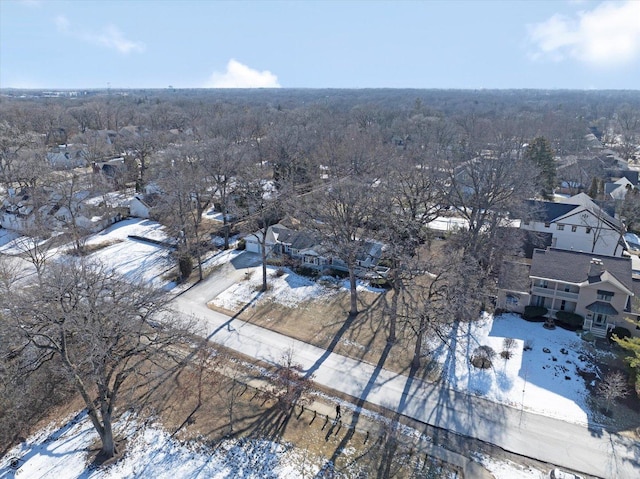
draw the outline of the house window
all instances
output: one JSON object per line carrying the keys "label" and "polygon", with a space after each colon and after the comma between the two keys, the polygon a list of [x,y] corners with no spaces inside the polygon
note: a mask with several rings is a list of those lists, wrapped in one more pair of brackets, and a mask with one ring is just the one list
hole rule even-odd
{"label": "house window", "polygon": [[526,220],[524,221],[524,225],[529,225],[530,223],[530,221]]}
{"label": "house window", "polygon": [[512,294],[507,294],[506,297],[506,304],[508,305],[517,306],[519,302],[519,298],[516,295]]}
{"label": "house window", "polygon": [[572,232],[576,232],[577,230],[577,226],[573,225],[575,226],[572,226],[571,230]]}
{"label": "house window", "polygon": [[597,299],[602,301],[611,302],[612,299],[615,293],[611,292],[602,290],[597,290]]}
{"label": "house window", "polygon": [[562,224],[557,224],[557,230],[564,230],[564,225]]}
{"label": "house window", "polygon": [[570,287],[569,285],[565,285],[564,290],[566,292],[570,292]]}
{"label": "house window", "polygon": [[544,226],[545,228],[549,228],[550,227],[550,223],[549,222],[545,222]]}
{"label": "house window", "polygon": [[564,311],[566,306],[566,302],[567,301],[563,300],[561,301],[560,310]]}
{"label": "house window", "polygon": [[590,234],[591,233],[591,229],[590,227],[586,227],[586,234]]}

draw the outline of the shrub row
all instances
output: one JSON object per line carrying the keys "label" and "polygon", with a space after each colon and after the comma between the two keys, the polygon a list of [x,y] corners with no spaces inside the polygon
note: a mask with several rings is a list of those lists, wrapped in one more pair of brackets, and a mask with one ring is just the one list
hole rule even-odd
{"label": "shrub row", "polygon": [[562,311],[558,311],[555,315],[557,324],[565,329],[574,331],[582,327],[584,322],[584,317],[578,314],[572,312]]}

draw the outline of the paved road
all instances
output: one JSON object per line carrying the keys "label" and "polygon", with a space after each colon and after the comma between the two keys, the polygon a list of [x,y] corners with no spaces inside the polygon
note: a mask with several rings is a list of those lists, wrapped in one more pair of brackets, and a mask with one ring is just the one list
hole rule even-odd
{"label": "paved road", "polygon": [[217,274],[180,295],[172,302],[175,313],[191,315],[198,320],[204,334],[212,341],[260,360],[275,363],[289,349],[293,350],[295,360],[314,374],[314,380],[322,385],[387,408],[426,423],[494,444],[514,453],[603,478],[635,479],[640,476],[640,444],[603,430],[570,423],[506,406],[454,391],[443,386],[409,378],[373,365],[339,355],[257,326],[243,322],[207,308],[206,303],[243,275],[239,264],[227,278]]}

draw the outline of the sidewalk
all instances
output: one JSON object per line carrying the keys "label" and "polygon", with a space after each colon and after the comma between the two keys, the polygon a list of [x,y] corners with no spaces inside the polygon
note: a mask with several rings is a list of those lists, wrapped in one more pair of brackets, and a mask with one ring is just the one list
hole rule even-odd
{"label": "sidewalk", "polygon": [[[382,418],[378,419],[373,418],[366,414],[358,414],[357,421],[354,421],[355,407],[350,402],[340,400],[335,403],[341,405],[341,417],[336,419],[336,410],[334,405],[321,400],[314,400],[303,408],[308,411],[314,411],[322,418],[334,424],[339,422],[342,426],[351,427],[350,425],[355,423],[355,430],[372,438],[378,437],[382,432]],[[471,479],[493,479],[493,475],[478,463],[460,454],[447,449],[441,446],[430,443],[422,443],[419,452],[423,455],[427,455],[460,468],[463,472],[463,477]],[[263,391],[268,389],[268,384],[266,380],[251,378],[247,380],[243,379],[241,381],[256,390]],[[227,365],[220,372],[230,377],[236,377]]]}

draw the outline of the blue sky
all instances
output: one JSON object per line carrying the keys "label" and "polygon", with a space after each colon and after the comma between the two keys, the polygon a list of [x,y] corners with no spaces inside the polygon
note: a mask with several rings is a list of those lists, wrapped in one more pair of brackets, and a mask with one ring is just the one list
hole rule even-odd
{"label": "blue sky", "polygon": [[640,0],[607,2],[571,0],[537,1],[240,1],[177,1],[147,0],[109,1],[0,0],[0,88],[159,88],[242,87],[325,88],[461,88],[639,89],[640,85]]}

